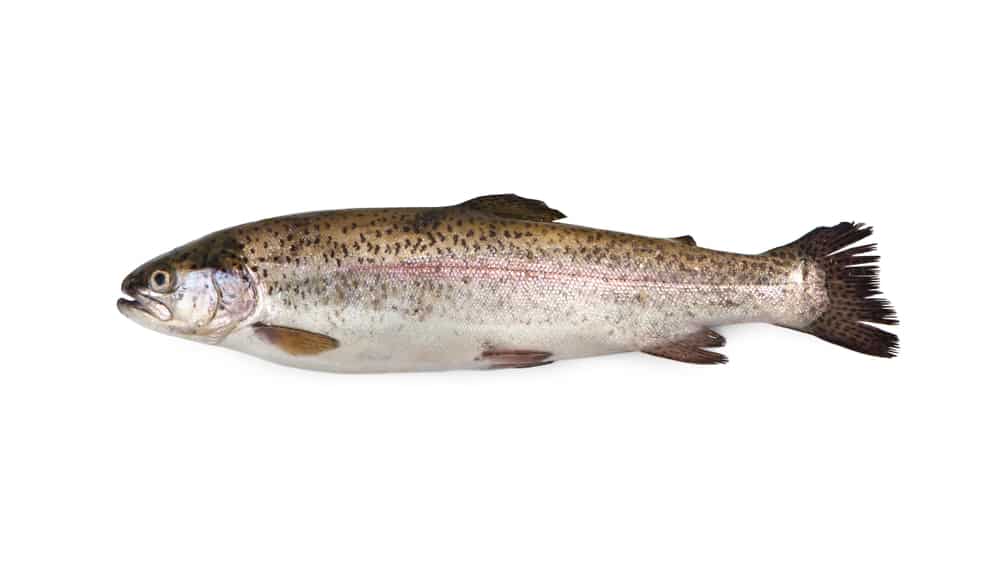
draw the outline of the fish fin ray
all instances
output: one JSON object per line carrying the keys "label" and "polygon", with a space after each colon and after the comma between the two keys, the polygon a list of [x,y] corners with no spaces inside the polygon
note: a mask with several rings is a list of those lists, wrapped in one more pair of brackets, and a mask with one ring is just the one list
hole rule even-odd
{"label": "fish fin ray", "polygon": [[652,355],[677,361],[696,364],[724,364],[728,362],[728,357],[719,353],[688,345],[680,344],[667,344],[647,349],[643,349],[641,352]]}
{"label": "fish fin ray", "polygon": [[299,329],[279,326],[275,326],[259,323],[253,326],[256,335],[263,340],[273,345],[292,356],[309,356],[314,355],[337,348],[340,344],[337,340],[325,335]]}
{"label": "fish fin ray", "polygon": [[714,330],[708,329],[703,330],[693,334],[686,338],[685,342],[694,346],[709,348],[723,347],[726,343],[726,338]]}
{"label": "fish fin ray", "polygon": [[643,353],[678,361],[696,364],[723,364],[728,362],[728,357],[718,352],[705,350],[705,348],[721,347],[726,343],[725,338],[715,331],[708,329],[703,329],[677,340],[642,349]]}
{"label": "fish fin ray", "polygon": [[460,204],[459,206],[505,218],[542,222],[551,222],[565,218],[565,214],[549,207],[543,201],[525,198],[511,194],[501,194],[476,197]]}
{"label": "fish fin ray", "polygon": [[521,349],[504,349],[487,347],[476,360],[487,362],[490,369],[514,368],[526,368],[550,364],[555,361],[551,360],[552,352]]}
{"label": "fish fin ray", "polygon": [[817,228],[793,243],[768,251],[770,255],[812,259],[824,272],[828,304],[826,310],[814,321],[806,327],[786,327],[816,336],[831,343],[865,354],[882,357],[895,357],[898,353],[898,336],[867,323],[895,325],[899,322],[895,311],[887,299],[880,298],[878,267],[874,264],[879,258],[872,254],[876,245],[870,244],[848,248],[853,244],[871,235],[874,229],[859,223],[843,222],[835,226]]}
{"label": "fish fin ray", "polygon": [[548,365],[554,363],[554,361],[551,360],[545,361],[530,363],[520,363],[494,364],[487,367],[488,370],[509,369],[531,368]]}

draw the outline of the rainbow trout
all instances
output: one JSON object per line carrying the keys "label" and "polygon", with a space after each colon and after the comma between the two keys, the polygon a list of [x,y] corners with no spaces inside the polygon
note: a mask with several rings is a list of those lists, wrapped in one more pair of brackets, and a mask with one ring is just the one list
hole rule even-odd
{"label": "rainbow trout", "polygon": [[864,354],[891,358],[897,352],[897,337],[868,323],[897,324],[891,304],[879,297],[874,245],[848,247],[870,235],[872,229],[853,222],[818,228],[796,241],[755,256],[699,248],[691,237],[653,238],[557,223],[564,215],[541,202],[510,195],[478,197],[449,207],[340,210],[278,217],[218,231],[143,264],[124,279],[118,307],[123,315],[152,330],[241,351],[283,364],[330,371],[367,372],[533,367],[564,359],[637,351],[688,363],[715,364],[728,360],[716,350],[726,342],[714,328],[732,323],[765,322],[801,331]]}

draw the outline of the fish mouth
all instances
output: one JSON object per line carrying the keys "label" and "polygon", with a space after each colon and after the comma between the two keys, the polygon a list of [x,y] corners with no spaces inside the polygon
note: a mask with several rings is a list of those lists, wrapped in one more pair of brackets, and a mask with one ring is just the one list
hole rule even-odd
{"label": "fish mouth", "polygon": [[135,313],[139,313],[153,318],[162,322],[166,322],[172,320],[172,315],[168,307],[158,300],[142,292],[138,289],[123,287],[123,291],[129,298],[119,298],[117,302],[117,308],[124,316],[130,316]]}

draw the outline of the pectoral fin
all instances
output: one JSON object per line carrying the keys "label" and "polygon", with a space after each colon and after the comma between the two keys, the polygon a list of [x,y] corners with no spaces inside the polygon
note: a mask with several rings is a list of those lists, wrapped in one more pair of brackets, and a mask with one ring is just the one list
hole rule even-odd
{"label": "pectoral fin", "polygon": [[337,340],[325,335],[298,329],[262,324],[255,324],[254,329],[255,334],[263,340],[277,347],[286,353],[293,356],[307,356],[314,355],[337,348],[340,344]]}
{"label": "pectoral fin", "polygon": [[502,194],[477,197],[462,203],[459,206],[495,215],[499,217],[542,222],[551,222],[566,217],[562,212],[550,208],[542,201],[520,197],[512,194]]}

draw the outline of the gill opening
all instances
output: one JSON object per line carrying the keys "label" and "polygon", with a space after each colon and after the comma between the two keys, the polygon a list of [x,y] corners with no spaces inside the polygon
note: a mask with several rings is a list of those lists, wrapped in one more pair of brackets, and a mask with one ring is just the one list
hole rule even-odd
{"label": "gill opening", "polygon": [[211,312],[203,323],[200,323],[201,327],[212,324],[221,308],[224,308],[224,299],[222,291],[216,279],[216,275],[218,271],[211,270],[208,275],[211,281],[212,287],[215,293],[215,297]]}

